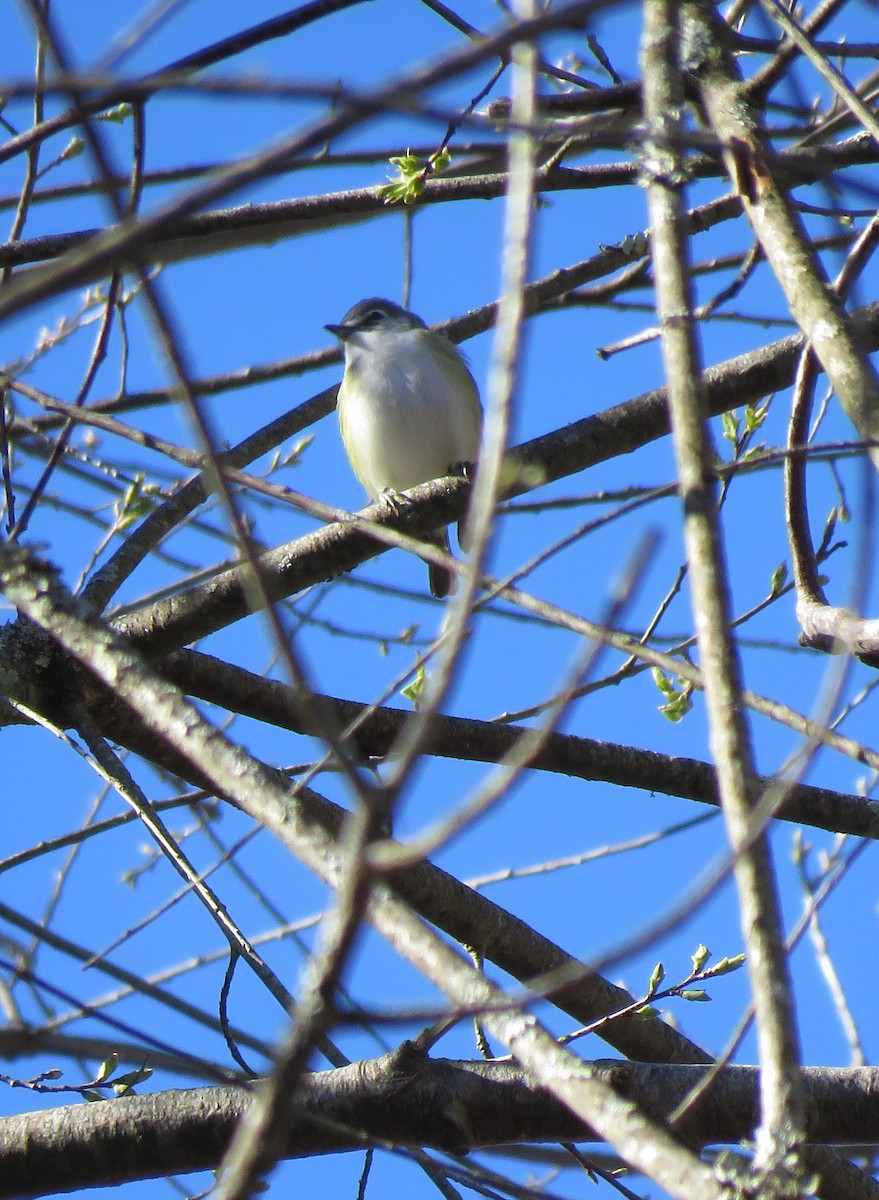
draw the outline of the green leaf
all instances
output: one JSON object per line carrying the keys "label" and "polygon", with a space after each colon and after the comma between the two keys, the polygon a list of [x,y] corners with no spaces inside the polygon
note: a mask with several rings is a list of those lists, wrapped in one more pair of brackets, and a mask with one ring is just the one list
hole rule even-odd
{"label": "green leaf", "polygon": [[298,465],[299,461],[306,450],[314,440],[315,435],[311,434],[302,438],[293,445],[289,451],[281,460],[279,465],[283,467],[294,465]]}
{"label": "green leaf", "polygon": [[660,1015],[659,1010],[650,1005],[644,1005],[637,1009],[633,1014],[636,1019],[643,1020],[647,1020],[656,1018]]}
{"label": "green leaf", "polygon": [[657,668],[653,668],[652,673],[655,684],[667,702],[660,706],[659,710],[670,721],[677,724],[692,707],[691,697],[692,685],[685,681],[678,679],[679,686],[663,672]]}
{"label": "green leaf", "polygon": [[757,406],[749,405],[745,407],[744,413],[745,427],[748,432],[754,432],[762,426],[768,413],[768,402]]}
{"label": "green leaf", "polygon": [[786,561],[782,561],[772,573],[770,583],[770,595],[775,596],[780,592],[786,583],[788,576],[788,567]]}
{"label": "green leaf", "polygon": [[724,439],[730,442],[734,445],[738,444],[740,422],[734,411],[727,410],[722,415],[722,427]]}
{"label": "green leaf", "polygon": [[116,532],[122,532],[154,510],[155,504],[154,498],[158,495],[160,490],[157,485],[146,483],[144,474],[139,472],[131,481],[120,499],[113,504],[116,523]]}
{"label": "green leaf", "polygon": [[746,960],[746,954],[740,954],[735,956],[722,958],[715,966],[711,968],[710,976],[715,977],[736,971],[741,968]]}
{"label": "green leaf", "polygon": [[652,675],[657,688],[666,696],[670,696],[674,695],[674,690],[670,680],[659,668],[654,667],[652,670]]}
{"label": "green leaf", "polygon": [[83,138],[74,135],[68,143],[59,157],[58,161],[64,161],[78,157],[82,154],[85,148],[85,142]]}
{"label": "green leaf", "polygon": [[117,105],[96,116],[98,120],[110,121],[118,124],[122,124],[131,117],[133,111],[132,107],[129,103],[125,102]]}
{"label": "green leaf", "polygon": [[675,695],[667,704],[660,706],[659,710],[666,718],[670,723],[679,723],[683,718],[692,708],[692,702],[690,698],[689,692],[682,692]]}
{"label": "green leaf", "polygon": [[153,1069],[148,1067],[143,1067],[131,1071],[117,1077],[113,1082],[114,1089],[122,1085],[127,1090],[131,1089],[135,1086],[149,1079],[153,1074]]}
{"label": "green leaf", "polygon": [[401,694],[412,703],[413,707],[417,710],[420,706],[421,700],[427,685],[427,677],[424,668],[423,661],[419,660],[415,675],[412,681],[405,687],[401,690]]}
{"label": "green leaf", "polygon": [[705,945],[700,943],[693,955],[691,955],[692,970],[694,975],[700,971],[711,956],[711,952]]}
{"label": "green leaf", "polygon": [[393,204],[401,202],[404,198],[406,194],[406,189],[405,184],[399,183],[390,183],[379,188],[379,192],[384,204]]}
{"label": "green leaf", "polygon": [[389,160],[392,165],[397,167],[401,175],[406,176],[410,176],[422,169],[423,164],[421,159],[407,151],[406,155],[398,156],[392,156]]}
{"label": "green leaf", "polygon": [[665,977],[665,971],[662,962],[657,962],[651,974],[648,986],[648,993],[653,994],[658,988]]}
{"label": "green leaf", "polygon": [[95,1078],[95,1082],[103,1082],[109,1078],[113,1073],[118,1065],[119,1060],[117,1054],[114,1053],[110,1055],[101,1063]]}
{"label": "green leaf", "polygon": [[390,182],[379,189],[385,204],[399,203],[408,204],[414,203],[424,190],[428,176],[441,172],[446,169],[451,161],[451,156],[447,150],[440,150],[431,155],[426,161],[408,151],[405,155],[393,156],[388,160],[397,170],[397,174],[389,177]]}
{"label": "green leaf", "polygon": [[685,989],[678,994],[684,999],[693,1002],[709,1002],[711,999],[710,995],[702,989]]}

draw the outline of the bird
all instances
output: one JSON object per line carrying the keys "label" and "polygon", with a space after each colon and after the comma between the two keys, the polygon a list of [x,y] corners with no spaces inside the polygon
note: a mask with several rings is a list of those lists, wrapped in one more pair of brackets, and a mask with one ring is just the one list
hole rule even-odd
{"label": "bird", "polygon": [[[352,470],[371,498],[396,503],[400,493],[425,482],[463,469],[477,463],[482,433],[482,410],[478,389],[461,352],[443,335],[431,331],[420,317],[392,301],[372,296],[353,305],[339,323],[324,326],[341,342],[344,352],[344,375],[338,391],[337,410],[341,436]],[[428,562],[430,587],[433,596],[444,599],[453,589],[456,577],[448,568]],[[451,554],[447,529],[422,537]],[[458,525],[458,542],[466,552],[467,537],[463,519]]]}

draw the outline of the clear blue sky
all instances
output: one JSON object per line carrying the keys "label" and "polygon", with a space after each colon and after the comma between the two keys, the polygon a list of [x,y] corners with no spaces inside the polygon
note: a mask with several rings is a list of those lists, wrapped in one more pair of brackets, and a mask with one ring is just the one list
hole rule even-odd
{"label": "clear blue sky", "polygon": [[[402,296],[404,214],[390,210],[358,225],[168,267],[159,281],[195,376],[213,375],[333,346],[324,326],[365,295]],[[725,847],[718,819],[653,845],[489,889],[488,894],[574,953],[587,957],[619,947],[688,892]],[[442,850],[436,861],[464,879],[617,846],[701,814],[690,802],[534,773],[492,815]],[[424,565],[394,550],[333,585],[296,600],[297,643],[322,691],[366,702],[415,661],[400,635],[414,625],[416,645],[435,636],[444,610],[423,599]],[[514,441],[532,438],[662,384],[658,344],[653,341],[602,361],[595,351],[653,325],[651,311],[582,307],[530,323],[516,401]],[[461,36],[426,8],[409,0],[374,0],[244,55],[219,73],[369,88],[461,44]],[[674,581],[683,557],[678,505],[668,498],[596,531],[528,577],[534,592],[590,618],[599,618],[645,530],[660,530],[663,539],[625,619],[641,631]],[[495,200],[436,206],[414,213],[412,307],[432,323],[497,299],[504,204]],[[325,110],[316,101],[178,97],[149,103],[146,170],[223,161],[265,149]],[[576,639],[499,610],[478,621],[449,711],[487,719],[549,697],[580,648]],[[127,888],[119,880],[142,863],[146,835],[132,826],[85,845],[69,873],[51,927],[99,952],[177,892],[177,877],[161,862]],[[95,776],[69,749],[40,730],[5,730],[5,812],[0,858],[80,827],[101,788]],[[119,493],[96,485],[97,464],[117,461],[163,485],[186,473],[104,434],[92,447],[79,434],[74,443],[93,456],[88,479],[57,476],[29,531],[73,587],[100,548],[99,518]],[[590,503],[603,492],[672,480],[672,447],[663,442],[533,493],[536,502],[583,496],[573,507],[507,514],[499,523],[492,568],[503,574],[614,503]],[[534,279],[579,261],[647,227],[643,192],[619,189],[548,194],[535,215]],[[569,732],[704,759],[708,754],[702,701],[679,726],[664,720],[659,692],[646,675],[580,700],[565,724]],[[723,510],[737,614],[766,597],[774,568],[787,557],[779,473],[773,470],[737,481]],[[787,597],[745,626],[747,685],[807,713],[818,712],[833,662],[797,649],[792,597]],[[869,1053],[877,1051],[875,1030],[863,1025],[876,989],[875,968],[864,967],[865,945],[875,941],[875,891],[869,850],[823,911],[829,943]],[[672,980],[685,974],[699,941],[720,957],[742,949],[734,893],[729,882],[656,946],[615,964],[610,976],[639,993],[659,957]],[[189,2],[122,64],[123,71],[144,72],[283,10],[280,4],[223,5]],[[221,948],[220,937],[194,901],[186,899],[134,935],[110,957],[147,974]],[[232,443],[340,378],[337,366],[214,398],[207,403],[220,441]],[[364,502],[330,417],[311,430],[315,438],[277,479],[328,504],[355,510]],[[809,475],[815,539],[842,486],[854,520],[840,532],[851,544],[831,560],[831,600],[846,604],[858,572],[863,503],[858,469],[815,467]],[[762,267],[737,307],[767,319],[767,325],[714,321],[702,327],[705,362],[716,363],[789,332],[777,288]],[[322,889],[263,834],[242,851],[241,861],[289,921],[318,912],[326,899]],[[806,1062],[845,1065],[848,1051],[811,951],[803,947],[793,958]],[[223,516],[211,509],[204,526],[176,534],[167,547],[181,561],[144,564],[117,599],[129,605],[182,577],[183,563],[205,568],[228,557]],[[427,762],[406,795],[396,830],[402,837],[455,806],[487,773],[482,764]],[[348,982],[357,999],[387,1007],[439,998],[373,935],[367,936]],[[135,5],[53,5],[77,67],[94,70],[137,14]],[[317,167],[289,173],[222,203],[246,204],[382,183],[384,166]],[[712,1005],[675,1005],[672,1013],[688,1036],[719,1053],[747,1001],[743,973],[714,983]],[[82,303],[77,291],[18,315],[0,330],[0,364],[21,360]],[[89,324],[34,363],[25,381],[72,401],[96,330]],[[0,899],[39,920],[66,859],[59,852],[0,875]],[[402,116],[366,123],[331,150],[434,146],[444,130],[436,120]],[[128,310],[128,390],[169,385],[170,377],[141,303]],[[221,1040],[142,1002],[122,1002],[107,1010],[200,1053],[226,1061]],[[624,4],[590,26],[624,80],[637,77],[639,7]],[[349,1193],[357,1185],[361,1156],[283,1166],[274,1184]],[[98,227],[108,215],[97,199],[33,206],[23,237]],[[254,618],[209,640],[205,649],[262,672],[273,658],[265,625]],[[230,1005],[231,1017],[268,1042],[282,1027],[279,1010],[240,971]],[[20,5],[0,0],[5,47],[2,75],[23,82],[32,72],[33,38]],[[238,719],[229,732],[273,763],[308,760],[302,739]],[[243,503],[264,543],[277,545],[314,527],[306,518],[251,497]],[[222,871],[217,890],[250,936],[272,927],[273,919],[241,881]],[[113,985],[44,951],[35,967],[88,1002],[102,999]],[[798,742],[785,730],[755,717],[753,731],[760,770],[778,770]],[[803,904],[791,857],[793,828],[783,824],[772,834],[789,924]],[[132,424],[189,445],[197,444],[184,410],[164,407],[131,415]],[[410,1164],[382,1155],[372,1186],[426,1196],[429,1185]],[[867,774],[857,763],[824,753],[807,778],[848,792]],[[693,241],[701,261],[748,248],[739,224],[718,227]],[[214,1011],[223,964],[185,974],[175,988]],[[484,85],[488,73],[476,72],[430,96],[440,110],[455,111]],[[119,385],[121,346],[117,329],[91,398],[111,397]],[[555,37],[543,49],[549,60],[575,48],[594,82],[605,83],[583,40]],[[303,957],[288,943],[265,952],[285,982],[294,988]],[[842,725],[851,736],[875,744],[875,702],[866,701]],[[496,27],[500,13],[488,0],[462,0],[457,11],[481,30]],[[94,176],[87,153],[48,172],[45,187]],[[490,333],[465,345],[475,377],[484,390],[491,358]],[[670,641],[693,628],[685,591],[660,626]],[[130,160],[129,123],[100,127],[120,169]],[[759,441],[783,443],[788,396],[776,397]],[[853,433],[832,402],[819,440],[849,439]],[[0,165],[0,195],[15,195],[22,184],[23,160]],[[23,1091],[0,1090],[0,1115],[44,1102]],[[861,3],[852,37],[879,38],[875,9]],[[474,1054],[466,1028],[440,1043],[440,1054]],[[217,853],[199,833],[185,843],[200,866],[211,864]],[[339,1038],[351,1056],[376,1052],[376,1041],[350,1033]],[[844,696],[854,700],[874,676],[862,667],[849,675]],[[29,106],[17,100],[2,115],[19,130],[30,123]],[[247,826],[227,812],[217,830],[227,846]],[[692,206],[725,191],[715,179],[691,189]],[[698,299],[706,300],[731,277],[729,271],[702,279]],[[54,1062],[4,1064],[6,1073],[26,1078]],[[578,1197],[593,1185],[569,1174],[558,1193]],[[152,799],[170,791],[141,769],[137,776]],[[132,1197],[167,1195],[160,1182],[130,1187]],[[68,133],[43,147],[41,165],[62,152]],[[176,189],[147,189],[144,209],[168,199]],[[34,480],[33,461],[15,462],[23,486]],[[866,276],[858,303],[875,295],[876,269]],[[832,835],[808,830],[809,844],[830,849]],[[319,788],[344,803],[340,783],[323,778]],[[33,999],[17,991],[27,1017],[39,1019]],[[801,74],[807,96],[821,91],[814,75]],[[624,155],[597,152],[582,162],[620,161]],[[101,818],[122,810],[111,796],[100,805]],[[867,608],[875,613],[878,589],[870,576]],[[739,1060],[754,1061],[753,1040],[747,1039]],[[184,834],[191,819],[178,814],[171,826]],[[605,652],[599,675],[620,662]],[[412,1028],[384,1030],[391,1043]],[[731,454],[714,423],[720,454]],[[581,1052],[605,1055],[597,1042]]]}

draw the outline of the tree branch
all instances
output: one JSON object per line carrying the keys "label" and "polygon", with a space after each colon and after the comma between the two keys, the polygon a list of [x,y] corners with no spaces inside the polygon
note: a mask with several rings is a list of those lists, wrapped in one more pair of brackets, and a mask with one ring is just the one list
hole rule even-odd
{"label": "tree branch", "polygon": [[[376,1143],[407,1147],[431,1147],[456,1154],[505,1145],[567,1141],[596,1141],[595,1134],[513,1064],[425,1059],[410,1042],[385,1056],[336,1070],[308,1075],[290,1112],[284,1157],[301,1157],[341,1152]],[[0,1200],[12,1200],[215,1168],[253,1094],[243,1087],[220,1086],[133,1096],[0,1120]],[[804,1068],[807,1132],[810,1144],[867,1144],[879,1142],[879,1069]],[[679,1134],[694,1146],[735,1143],[746,1137],[756,1118],[758,1073],[754,1066],[729,1066],[720,1073],[709,1094],[680,1127]],[[592,1063],[588,1068],[660,1121],[666,1118],[705,1075],[706,1067],[631,1064],[605,1060]]]}

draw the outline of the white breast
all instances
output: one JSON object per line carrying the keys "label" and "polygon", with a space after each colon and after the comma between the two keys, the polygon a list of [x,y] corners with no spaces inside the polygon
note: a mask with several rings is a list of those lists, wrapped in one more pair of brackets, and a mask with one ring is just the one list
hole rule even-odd
{"label": "white breast", "polygon": [[463,363],[449,363],[429,345],[433,336],[421,329],[402,332],[364,333],[347,343],[348,373],[339,397],[339,413],[343,439],[354,469],[367,491],[374,496],[388,488],[400,491],[447,474],[458,462],[476,462],[481,434],[481,414],[476,389]]}

